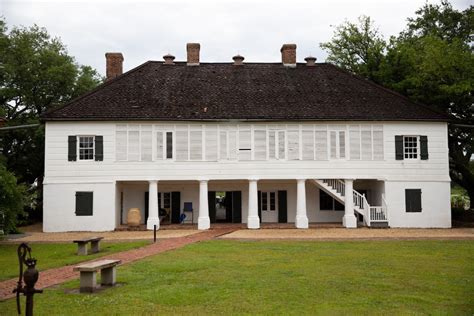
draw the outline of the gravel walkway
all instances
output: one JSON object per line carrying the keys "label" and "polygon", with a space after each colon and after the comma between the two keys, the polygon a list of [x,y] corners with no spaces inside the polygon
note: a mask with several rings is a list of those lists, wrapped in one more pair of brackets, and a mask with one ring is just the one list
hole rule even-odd
{"label": "gravel walkway", "polygon": [[[120,241],[143,240],[153,240],[153,231],[113,231],[109,232],[76,232],[54,233],[32,232],[26,232],[24,236],[19,238],[14,235],[1,242],[4,243],[39,242],[49,243],[50,242],[56,243],[61,242],[70,242],[74,240],[93,236],[104,237],[104,241]],[[159,230],[157,233],[157,239],[179,238],[196,234],[201,231],[196,230]]]}
{"label": "gravel walkway", "polygon": [[399,229],[395,228],[385,229],[378,229],[360,228],[356,229],[334,228],[322,228],[320,229],[308,229],[304,230],[298,229],[271,229],[249,230],[239,230],[229,234],[219,237],[223,239],[290,239],[327,240],[348,240],[381,239],[470,239],[474,239],[474,228],[433,229]]}

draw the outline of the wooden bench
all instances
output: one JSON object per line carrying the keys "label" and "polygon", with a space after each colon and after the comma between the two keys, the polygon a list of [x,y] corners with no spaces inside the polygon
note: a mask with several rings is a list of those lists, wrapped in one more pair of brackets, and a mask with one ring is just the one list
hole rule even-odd
{"label": "wooden bench", "polygon": [[78,244],[78,249],[77,254],[80,255],[87,255],[88,253],[87,249],[87,245],[90,241],[91,245],[91,253],[96,253],[100,251],[100,241],[104,238],[102,237],[89,237],[91,238],[86,238],[78,240],[74,240],[73,242]]}
{"label": "wooden bench", "polygon": [[74,267],[74,271],[80,271],[80,293],[92,293],[97,287],[96,275],[98,270],[100,270],[101,276],[101,286],[111,286],[115,285],[116,281],[116,266],[122,262],[119,260],[103,259],[105,260],[101,260],[89,263],[85,263]]}

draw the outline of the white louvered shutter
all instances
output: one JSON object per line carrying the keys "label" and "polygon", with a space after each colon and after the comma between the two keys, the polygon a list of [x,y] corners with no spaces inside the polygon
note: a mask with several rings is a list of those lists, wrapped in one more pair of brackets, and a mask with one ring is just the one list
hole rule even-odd
{"label": "white louvered shutter", "polygon": [[330,158],[333,159],[337,159],[337,143],[336,145],[337,139],[337,132],[335,131],[330,131]]}
{"label": "white louvered shutter", "polygon": [[227,160],[228,158],[228,148],[227,135],[227,131],[224,131],[222,129],[219,133],[219,140],[220,144],[218,145],[220,146],[219,151],[219,159],[223,160]]}
{"label": "white louvered shutter", "polygon": [[202,145],[203,147],[202,140],[202,131],[201,129],[193,128],[190,132],[190,159],[193,160],[202,160]]}
{"label": "white louvered shutter", "polygon": [[156,134],[156,159],[159,160],[163,160],[164,152],[163,153],[164,147],[164,140],[163,142],[164,137],[164,133],[161,131],[157,131]]}
{"label": "white louvered shutter", "polygon": [[316,160],[327,160],[328,158],[327,134],[327,130],[323,130],[319,127],[317,127],[315,131],[315,152]]}
{"label": "white louvered shutter", "polygon": [[277,150],[278,155],[278,159],[286,159],[286,136],[284,131],[278,131],[278,152]]}
{"label": "white louvered shutter", "polygon": [[127,159],[127,125],[122,124],[116,126],[116,160],[119,161],[126,161]]}
{"label": "white louvered shutter", "polygon": [[152,161],[152,126],[150,125],[141,125],[140,129],[141,129],[140,137],[141,153],[141,161]]}
{"label": "white louvered shutter", "polygon": [[339,131],[339,157],[340,159],[344,159],[346,155],[345,152],[346,148],[345,143],[346,143],[345,136],[345,131]]}
{"label": "white louvered shutter", "polygon": [[270,130],[269,133],[268,145],[269,155],[269,159],[275,159],[277,158],[276,151],[276,132],[272,130]]}
{"label": "white louvered shutter", "polygon": [[350,128],[350,134],[349,136],[350,140],[350,145],[349,143],[350,149],[350,159],[353,160],[359,160],[361,159],[360,150],[361,146],[360,137],[360,126],[358,125],[351,125]]}
{"label": "white louvered shutter", "polygon": [[303,145],[302,152],[302,159],[305,160],[314,160],[314,147],[315,143],[314,138],[314,132],[311,128],[311,130],[303,130],[302,133],[302,147]]}
{"label": "white louvered shutter", "polygon": [[374,125],[373,128],[373,159],[376,160],[383,160],[384,158],[384,154],[383,133],[383,126],[381,125]]}
{"label": "white louvered shutter", "polygon": [[189,159],[188,138],[188,127],[186,126],[177,126],[176,129],[176,160],[179,161],[186,161]]}
{"label": "white louvered shutter", "polygon": [[266,160],[267,153],[266,138],[266,131],[264,130],[255,130],[254,133],[254,151],[255,151],[254,155],[254,159],[257,160]]}
{"label": "white louvered shutter", "polygon": [[205,160],[208,161],[216,161],[217,159],[217,126],[206,126],[205,135],[205,142],[206,146],[205,155]]}
{"label": "white louvered shutter", "polygon": [[237,138],[237,131],[235,130],[232,130],[228,131],[228,159],[231,160],[237,160],[237,156],[238,148],[237,143],[238,145]]}
{"label": "white louvered shutter", "polygon": [[241,160],[250,160],[251,158],[251,134],[250,127],[248,126],[240,126],[239,129],[239,154],[238,159]]}
{"label": "white louvered shutter", "polygon": [[139,137],[140,133],[139,129],[139,125],[129,125],[128,130],[128,160],[131,161],[138,161],[140,157],[140,141]]}
{"label": "white louvered shutter", "polygon": [[299,160],[299,131],[289,131],[287,132],[288,142],[288,159],[291,160]]}
{"label": "white louvered shutter", "polygon": [[372,160],[372,139],[371,126],[369,125],[362,125],[361,128],[361,147],[362,152],[361,154],[362,160]]}

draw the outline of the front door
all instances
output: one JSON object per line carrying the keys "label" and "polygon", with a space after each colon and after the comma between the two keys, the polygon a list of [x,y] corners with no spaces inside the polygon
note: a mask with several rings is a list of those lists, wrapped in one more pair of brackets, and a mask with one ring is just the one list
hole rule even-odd
{"label": "front door", "polygon": [[262,219],[261,221],[265,223],[274,223],[278,222],[278,209],[277,192],[275,191],[262,191],[261,194],[261,213]]}

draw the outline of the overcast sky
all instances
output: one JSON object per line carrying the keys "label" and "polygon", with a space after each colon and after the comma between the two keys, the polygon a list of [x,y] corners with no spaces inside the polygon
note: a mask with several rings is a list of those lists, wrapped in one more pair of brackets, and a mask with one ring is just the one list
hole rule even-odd
{"label": "overcast sky", "polygon": [[[406,18],[414,15],[415,11],[424,4],[425,0],[356,0],[308,1],[294,0],[278,1],[274,0],[206,1],[186,1],[182,0],[164,1],[140,1],[104,0],[70,1],[65,0],[45,1],[0,0],[0,14],[6,18],[8,26],[19,25],[29,26],[35,23],[46,28],[51,35],[60,37],[78,63],[92,66],[105,75],[105,52],[122,52],[124,56],[124,72],[149,60],[162,60],[162,56],[167,53],[175,55],[177,60],[186,60],[186,42],[201,42],[201,62],[230,62],[232,56],[240,52],[249,62],[277,62],[281,59],[279,49],[283,43],[297,43],[297,61],[311,54],[323,62],[326,55],[319,47],[320,42],[328,41],[334,32],[332,27],[346,20],[355,21],[359,15],[370,15],[385,37],[396,34],[406,26]],[[458,9],[466,9],[470,0],[454,0],[452,5]]]}

